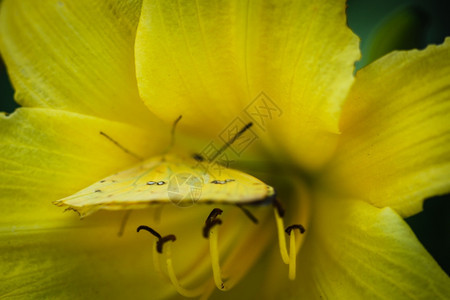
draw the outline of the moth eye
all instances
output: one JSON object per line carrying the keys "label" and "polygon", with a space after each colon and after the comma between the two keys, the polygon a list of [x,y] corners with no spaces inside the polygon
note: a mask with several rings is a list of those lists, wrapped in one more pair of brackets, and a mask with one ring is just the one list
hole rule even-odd
{"label": "moth eye", "polygon": [[150,185],[154,185],[157,183],[154,181],[149,181],[145,184]]}
{"label": "moth eye", "polygon": [[163,181],[159,181],[155,184],[159,185],[163,185],[166,183]]}

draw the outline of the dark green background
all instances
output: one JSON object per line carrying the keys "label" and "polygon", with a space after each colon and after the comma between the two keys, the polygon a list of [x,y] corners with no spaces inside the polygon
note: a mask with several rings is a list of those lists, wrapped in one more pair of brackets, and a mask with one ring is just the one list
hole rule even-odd
{"label": "dark green background", "polygon": [[[401,0],[349,0],[348,5],[348,24],[361,39],[361,46],[363,53],[363,60],[357,64],[358,69],[369,62],[374,54],[379,55],[388,48],[397,49],[423,48],[430,43],[442,43],[445,36],[450,36],[450,1],[432,0],[425,1]],[[450,275],[450,196],[446,195],[425,200],[424,211],[406,220],[414,231],[418,238],[446,272]],[[12,112],[17,106],[13,100],[13,90],[9,82],[4,66],[0,63],[0,111]],[[380,41],[389,41],[385,36],[386,32],[393,38],[390,45],[381,45]]]}

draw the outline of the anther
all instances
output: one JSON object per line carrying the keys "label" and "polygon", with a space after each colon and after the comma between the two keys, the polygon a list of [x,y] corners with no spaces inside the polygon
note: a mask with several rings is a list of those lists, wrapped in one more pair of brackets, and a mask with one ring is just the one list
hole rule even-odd
{"label": "anther", "polygon": [[223,213],[223,210],[222,210],[218,208],[214,208],[211,212],[207,218],[205,222],[205,224],[209,221],[210,221]]}
{"label": "anther", "polygon": [[[170,280],[177,292],[186,297],[197,297],[204,293],[206,287],[202,286],[195,289],[189,289],[183,288],[180,284],[178,280],[173,266],[171,248],[171,244],[167,244],[167,248],[165,253],[166,259],[167,272]],[[176,237],[173,235],[168,235],[162,238],[161,235],[153,229],[148,226],[142,225],[137,228],[137,232],[144,230],[149,232],[157,238],[157,241],[155,241],[155,244],[153,256],[153,261],[156,271],[162,274],[161,269],[159,258],[159,255],[156,254],[156,252],[162,254],[162,250],[163,244],[169,241],[175,241]]]}
{"label": "anther", "polygon": [[221,219],[217,219],[218,216],[221,215],[223,211],[222,210],[218,208],[214,208],[208,216],[205,222],[205,226],[203,228],[203,235],[205,238],[209,238],[209,234],[211,229],[216,225],[221,225],[222,223]]}
{"label": "anther", "polygon": [[174,242],[176,239],[175,235],[170,235],[163,237],[157,241],[157,252],[161,254],[162,254],[162,250],[164,243],[170,241]]}
{"label": "anther", "polygon": [[285,232],[289,235],[290,235],[292,230],[294,229],[298,229],[302,235],[305,231],[305,227],[300,224],[293,224],[295,225],[288,226],[285,230]]}
{"label": "anther", "polygon": [[213,219],[213,220],[205,224],[205,226],[203,228],[203,237],[205,238],[209,238],[209,234],[212,228],[216,225],[220,225],[222,224],[222,220],[220,219]]}
{"label": "anther", "polygon": [[284,217],[285,211],[282,205],[278,200],[279,199],[274,198],[272,203],[275,208],[277,209],[278,213],[278,214],[280,217]]}
{"label": "anther", "polygon": [[144,225],[142,225],[137,228],[137,232],[140,232],[140,230],[144,230],[149,232],[153,235],[159,239],[161,239],[162,238],[160,234],[148,226]]}
{"label": "anther", "polygon": [[142,225],[137,228],[137,232],[141,231],[139,230],[144,230],[149,232],[153,235],[158,238],[157,245],[156,243],[156,248],[158,253],[162,254],[163,245],[167,242],[170,241],[175,241],[176,239],[175,235],[168,235],[164,237],[163,237],[157,232],[153,229],[148,226],[144,225]]}

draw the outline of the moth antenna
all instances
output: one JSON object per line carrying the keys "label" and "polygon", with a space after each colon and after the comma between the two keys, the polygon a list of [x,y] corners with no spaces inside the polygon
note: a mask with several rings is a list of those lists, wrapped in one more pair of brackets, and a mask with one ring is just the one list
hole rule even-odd
{"label": "moth antenna", "polygon": [[252,124],[254,123],[250,122],[247,124],[235,135],[224,145],[220,148],[216,154],[212,157],[210,161],[215,161],[216,158],[220,155],[227,149],[243,134],[254,125]]}
{"label": "moth antenna", "polygon": [[182,118],[182,115],[180,115],[174,122],[172,126],[171,133],[171,137],[170,142],[167,148],[166,152],[170,152],[168,151],[174,146],[175,142],[175,133],[176,127],[179,122]]}
{"label": "moth antenna", "polygon": [[138,160],[144,160],[144,158],[133,152],[129,150],[123,146],[118,142],[111,137],[105,133],[101,131],[99,133],[106,138],[111,142],[121,149],[126,153],[132,156]]}
{"label": "moth antenna", "polygon": [[242,211],[254,224],[258,224],[258,219],[246,208],[240,204],[236,204],[236,206],[242,210]]}

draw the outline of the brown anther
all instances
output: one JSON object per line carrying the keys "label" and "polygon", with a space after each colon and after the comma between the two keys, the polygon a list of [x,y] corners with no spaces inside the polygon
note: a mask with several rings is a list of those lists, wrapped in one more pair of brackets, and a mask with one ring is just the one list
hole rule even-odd
{"label": "brown anther", "polygon": [[137,232],[140,232],[140,230],[144,230],[149,232],[153,235],[159,239],[161,239],[161,235],[153,229],[148,226],[144,225],[142,225],[137,228]]}
{"label": "brown anther", "polygon": [[219,219],[216,218],[224,212],[222,210],[218,208],[214,208],[211,212],[207,218],[205,222],[205,226],[203,228],[203,235],[205,238],[209,238],[209,233],[212,227],[213,227],[216,225],[221,225],[223,220]]}
{"label": "brown anther", "polygon": [[218,216],[222,214],[223,212],[224,211],[218,208],[214,208],[209,215],[206,220],[205,223],[206,224],[217,217]]}
{"label": "brown anther", "polygon": [[205,238],[209,238],[210,229],[216,225],[220,225],[222,224],[222,220],[220,219],[214,219],[210,222],[209,222],[204,226],[203,231],[203,237]]}
{"label": "brown anther", "polygon": [[274,198],[272,203],[275,208],[276,206],[277,212],[278,210],[278,214],[280,217],[284,217],[285,211],[282,205],[278,200],[279,199]]}
{"label": "brown anther", "polygon": [[172,241],[173,243],[176,239],[175,235],[170,234],[172,235],[168,235],[164,237],[163,237],[157,241],[157,252],[161,254],[162,254],[162,250],[164,243],[168,242],[166,241]]}
{"label": "brown anther", "polygon": [[295,225],[288,226],[285,230],[285,232],[289,235],[290,235],[292,230],[294,229],[298,229],[302,235],[305,231],[305,228],[300,224],[293,224]]}
{"label": "brown anther", "polygon": [[166,243],[168,241],[175,241],[176,239],[175,235],[168,235],[164,237],[163,237],[157,232],[153,229],[148,226],[144,225],[142,225],[137,228],[137,232],[141,231],[139,230],[144,230],[149,232],[157,238],[158,238],[157,245],[157,251],[158,253],[162,253],[162,249],[165,242]]}

